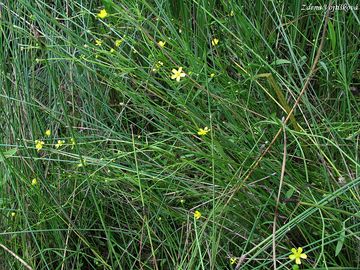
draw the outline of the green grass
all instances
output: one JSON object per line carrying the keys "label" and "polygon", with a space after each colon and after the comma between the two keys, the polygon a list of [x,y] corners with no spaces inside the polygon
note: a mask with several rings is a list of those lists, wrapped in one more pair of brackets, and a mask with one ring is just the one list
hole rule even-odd
{"label": "green grass", "polygon": [[[285,124],[281,121],[295,104],[314,63],[325,23],[325,10],[302,10],[302,1],[262,1],[187,0],[181,1],[151,0],[103,1],[17,0],[0,3],[1,22],[0,79],[0,269],[253,269],[292,269],[294,262],[288,259],[292,247],[302,247],[309,258],[301,262],[300,269],[360,269],[360,160],[360,117],[359,22],[358,11],[336,11],[331,13],[320,58],[315,74],[295,110],[293,118]],[[187,75],[178,82],[171,79],[172,70],[182,66]],[[103,7],[110,14],[100,20],[96,15]],[[207,126],[211,131],[203,137],[196,131]],[[35,140],[44,140],[44,147],[37,152]],[[265,151],[281,127],[280,137]],[[322,5],[326,2],[303,1],[307,4]],[[193,217],[196,209],[203,215],[197,220]],[[214,37],[220,39],[217,46],[210,45]],[[56,149],[57,140],[64,140],[65,144]],[[157,45],[158,41],[166,41],[164,49]],[[48,128],[53,133],[48,137],[44,134]],[[96,46],[95,40],[102,40],[101,46]],[[232,266],[229,258],[237,258]],[[123,41],[117,48],[115,40]],[[273,236],[274,214],[276,226]]]}

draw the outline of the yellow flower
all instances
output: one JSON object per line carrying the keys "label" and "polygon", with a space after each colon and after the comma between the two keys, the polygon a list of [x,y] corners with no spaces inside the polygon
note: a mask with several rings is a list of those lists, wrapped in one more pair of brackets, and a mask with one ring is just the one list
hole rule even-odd
{"label": "yellow flower", "polygon": [[95,45],[97,46],[101,46],[103,42],[102,40],[98,39],[96,40],[95,41]]}
{"label": "yellow flower", "polygon": [[39,140],[35,140],[35,146],[38,152],[39,151],[43,148],[43,146],[45,143],[44,142]]}
{"label": "yellow flower", "polygon": [[219,39],[215,38],[211,41],[212,46],[216,46],[219,42]]}
{"label": "yellow flower", "polygon": [[16,213],[15,212],[11,212],[11,217],[15,217],[16,215]]}
{"label": "yellow flower", "polygon": [[158,71],[163,65],[163,62],[159,61],[155,64],[155,67],[151,70],[154,72]]}
{"label": "yellow flower", "polygon": [[97,15],[97,17],[101,18],[102,19],[103,19],[108,16],[108,14],[106,10],[104,9],[100,10],[100,11]]}
{"label": "yellow flower", "polygon": [[55,143],[55,148],[57,149],[62,146],[65,142],[64,140],[58,140],[56,145]]}
{"label": "yellow flower", "polygon": [[207,134],[210,130],[208,127],[203,128],[205,129],[202,128],[201,127],[197,133],[198,135],[203,136]]}
{"label": "yellow flower", "polygon": [[210,76],[210,78],[213,78],[215,75],[215,73],[211,73]]}
{"label": "yellow flower", "polygon": [[175,80],[179,82],[181,78],[181,77],[185,77],[185,73],[183,72],[182,71],[182,66],[181,68],[180,66],[178,70],[174,69],[172,69],[173,76],[172,74],[171,79],[177,79]]}
{"label": "yellow flower", "polygon": [[73,149],[75,145],[75,139],[73,138],[70,139],[71,149]]}
{"label": "yellow flower", "polygon": [[232,265],[236,263],[237,259],[238,258],[232,257],[230,259],[230,264]]}
{"label": "yellow flower", "polygon": [[162,48],[164,48],[164,47],[166,43],[167,42],[161,41],[160,40],[157,44]]}
{"label": "yellow flower", "polygon": [[118,38],[115,42],[115,46],[118,47],[122,44],[123,40],[119,39]]}
{"label": "yellow flower", "polygon": [[297,264],[301,264],[301,259],[306,259],[307,257],[308,256],[304,253],[301,252],[303,251],[302,247],[297,248],[299,249],[293,248],[291,250],[293,254],[289,255],[289,259],[291,260],[295,260],[296,265]]}
{"label": "yellow flower", "polygon": [[232,9],[229,15],[232,16],[230,17],[234,16],[234,11]]}
{"label": "yellow flower", "polygon": [[36,183],[38,183],[36,178],[34,178],[33,180],[32,178],[31,185],[34,186],[38,184]]}
{"label": "yellow flower", "polygon": [[110,53],[114,53],[115,51],[115,49],[111,48],[110,51]]}
{"label": "yellow flower", "polygon": [[51,135],[51,129],[50,131],[49,129],[45,131],[45,135],[48,137],[52,136]]}
{"label": "yellow flower", "polygon": [[194,212],[194,217],[195,219],[199,219],[201,216],[201,212],[197,210]]}

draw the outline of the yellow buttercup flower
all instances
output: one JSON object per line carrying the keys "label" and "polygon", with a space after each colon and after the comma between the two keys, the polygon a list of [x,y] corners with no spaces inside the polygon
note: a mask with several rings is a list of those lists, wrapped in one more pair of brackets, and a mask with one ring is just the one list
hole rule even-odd
{"label": "yellow buttercup flower", "polygon": [[31,185],[34,186],[38,184],[36,183],[38,183],[36,178],[34,178],[33,180],[32,178]]}
{"label": "yellow buttercup flower", "polygon": [[45,131],[45,135],[48,137],[52,136],[51,135],[51,129],[50,131],[49,129]]}
{"label": "yellow buttercup flower", "polygon": [[211,73],[210,75],[210,79],[211,78],[215,77],[215,73]]}
{"label": "yellow buttercup flower", "polygon": [[11,212],[11,217],[15,217],[16,216],[16,212]]}
{"label": "yellow buttercup flower", "polygon": [[157,44],[162,48],[164,48],[166,43],[167,42],[161,41],[160,40]]}
{"label": "yellow buttercup flower", "polygon": [[203,128],[200,128],[197,133],[197,134],[201,136],[204,136],[211,130],[207,127]]}
{"label": "yellow buttercup flower", "polygon": [[62,146],[65,142],[64,140],[58,140],[56,144],[55,145],[56,150],[57,149]]}
{"label": "yellow buttercup flower", "polygon": [[307,255],[304,253],[301,252],[303,251],[302,247],[297,248],[299,249],[293,248],[291,250],[293,254],[289,255],[289,259],[291,260],[295,260],[296,265],[297,264],[301,264],[301,259],[307,259]]}
{"label": "yellow buttercup flower", "polygon": [[114,47],[113,49],[112,47],[110,50],[110,53],[114,53],[115,51]]}
{"label": "yellow buttercup flower", "polygon": [[43,147],[43,146],[45,143],[44,142],[39,140],[35,140],[35,149],[36,147],[37,151],[40,151]]}
{"label": "yellow buttercup flower", "polygon": [[179,67],[178,70],[174,69],[172,69],[173,76],[172,74],[171,79],[174,79],[179,82],[181,78],[181,77],[185,77],[186,74],[183,72],[182,71],[182,67]]}
{"label": "yellow buttercup flower", "polygon": [[219,42],[219,39],[215,38],[211,41],[212,46],[216,46]]}
{"label": "yellow buttercup flower", "polygon": [[106,10],[104,9],[100,10],[100,11],[97,15],[97,17],[101,18],[102,19],[103,19],[108,16],[108,14]]}
{"label": "yellow buttercup flower", "polygon": [[95,41],[95,45],[97,46],[101,46],[103,42],[102,40],[98,39],[96,40]]}
{"label": "yellow buttercup flower", "polygon": [[119,39],[118,38],[115,42],[115,46],[118,47],[122,44],[123,40]]}
{"label": "yellow buttercup flower", "polygon": [[201,216],[201,212],[197,210],[194,212],[194,217],[195,219],[199,219]]}
{"label": "yellow buttercup flower", "polygon": [[237,259],[238,258],[232,257],[230,259],[230,264],[232,265],[236,263]]}

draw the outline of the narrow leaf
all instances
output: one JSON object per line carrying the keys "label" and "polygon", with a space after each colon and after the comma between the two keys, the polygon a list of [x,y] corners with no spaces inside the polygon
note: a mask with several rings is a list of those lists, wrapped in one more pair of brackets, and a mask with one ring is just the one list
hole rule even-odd
{"label": "narrow leaf", "polygon": [[328,22],[329,32],[332,48],[333,52],[334,51],[336,46],[336,36],[335,32],[334,27],[331,21]]}
{"label": "narrow leaf", "polygon": [[343,227],[339,237],[335,251],[335,256],[338,256],[342,249],[344,241],[345,241],[345,224],[343,224]]}
{"label": "narrow leaf", "polygon": [[286,64],[291,64],[291,61],[290,61],[286,59],[278,59],[274,61],[270,64],[272,65],[276,65],[274,66]]}

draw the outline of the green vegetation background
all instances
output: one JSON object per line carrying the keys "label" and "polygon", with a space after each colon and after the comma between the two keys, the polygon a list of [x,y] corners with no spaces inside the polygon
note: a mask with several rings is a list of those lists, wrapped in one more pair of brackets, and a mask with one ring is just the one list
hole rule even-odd
{"label": "green vegetation background", "polygon": [[[160,0],[94,1],[71,0],[1,1],[0,100],[0,269],[272,269],[275,261],[277,269],[291,269],[294,263],[288,259],[292,247],[302,247],[309,258],[301,262],[300,269],[360,269],[359,119],[359,11],[355,10],[331,12],[320,60],[316,68],[316,73],[284,131],[253,171],[253,165],[283,125],[281,121],[287,114],[287,106],[292,107],[306,80],[318,49],[325,20],[325,10],[304,10],[303,5],[323,5],[322,1],[259,1],[195,0],[173,1]],[[187,75],[178,82],[171,79],[172,70],[181,67]],[[209,126],[211,132],[200,137],[196,131]],[[105,8],[109,16],[101,20],[96,15]],[[35,140],[44,140],[43,149],[36,151]],[[195,209],[203,215],[198,219],[193,218]],[[210,43],[215,37],[220,41],[215,47]],[[286,165],[282,178],[282,162],[285,157]],[[274,213],[277,233],[273,236]],[[166,42],[163,48],[157,45],[160,40]],[[116,39],[123,41],[119,47],[115,46]],[[45,136],[46,129],[51,129],[51,136]],[[58,140],[66,142],[57,148]]]}

